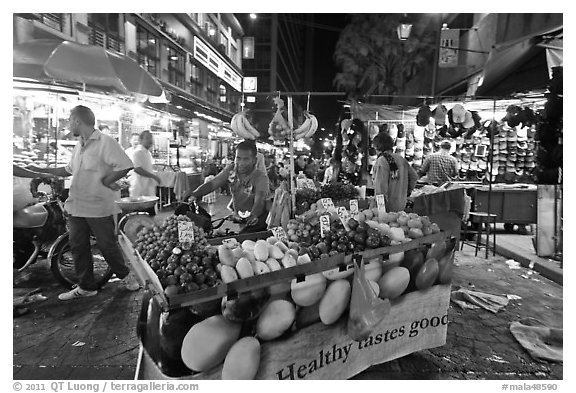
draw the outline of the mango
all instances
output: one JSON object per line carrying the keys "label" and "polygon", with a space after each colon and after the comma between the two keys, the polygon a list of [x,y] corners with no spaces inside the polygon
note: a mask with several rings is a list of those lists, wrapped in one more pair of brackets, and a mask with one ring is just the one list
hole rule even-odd
{"label": "mango", "polygon": [[254,255],[257,260],[264,262],[268,259],[269,255],[268,243],[264,240],[258,240],[254,248]]}
{"label": "mango", "polygon": [[257,336],[263,340],[268,341],[279,337],[292,326],[296,315],[296,309],[293,303],[286,300],[279,299],[270,301],[261,312],[256,324],[256,328]]}
{"label": "mango", "polygon": [[212,368],[222,363],[233,344],[238,340],[241,329],[241,324],[228,321],[221,315],[215,315],[204,320],[193,326],[188,332],[184,338],[181,350],[181,356],[184,363],[190,370],[201,372]]}
{"label": "mango", "polygon": [[271,271],[267,264],[265,262],[257,261],[253,264],[252,263],[253,270],[256,275],[260,275],[263,274],[268,273]]}
{"label": "mango", "polygon": [[286,254],[282,259],[281,262],[283,267],[286,268],[292,267],[297,265],[297,259],[295,258],[290,254]]}
{"label": "mango", "polygon": [[270,258],[265,262],[268,267],[269,267],[270,271],[274,271],[281,270],[282,268],[280,264],[276,259]]}
{"label": "mango", "polygon": [[241,246],[244,251],[253,251],[255,247],[255,242],[252,240],[244,240]]}
{"label": "mango", "polygon": [[329,285],[321,299],[319,306],[319,317],[323,324],[328,325],[335,323],[342,315],[348,306],[349,306],[351,293],[351,286],[348,280],[342,280],[344,279],[334,281]]}
{"label": "mango", "polygon": [[269,248],[269,257],[272,258],[276,259],[280,259],[284,257],[284,253],[279,247],[275,245],[271,245]]}
{"label": "mango", "polygon": [[260,364],[260,343],[255,337],[243,337],[234,344],[227,353],[222,370],[222,380],[251,380],[255,378]]}
{"label": "mango", "polygon": [[279,248],[282,252],[286,253],[289,249],[287,245],[283,242],[281,241],[277,241],[279,242],[275,243],[275,246]]}
{"label": "mango", "polygon": [[228,283],[233,281],[238,280],[238,275],[234,267],[227,265],[222,265],[221,268],[220,273],[222,280],[224,283]]}
{"label": "mango", "polygon": [[250,262],[247,258],[240,258],[237,263],[236,266],[236,270],[238,274],[239,277],[243,279],[244,278],[250,277],[254,275],[254,270],[251,263]]}
{"label": "mango", "polygon": [[219,245],[218,248],[218,257],[220,261],[223,265],[231,266],[233,267],[235,266],[238,259],[236,258],[235,257],[231,249],[224,245]]}

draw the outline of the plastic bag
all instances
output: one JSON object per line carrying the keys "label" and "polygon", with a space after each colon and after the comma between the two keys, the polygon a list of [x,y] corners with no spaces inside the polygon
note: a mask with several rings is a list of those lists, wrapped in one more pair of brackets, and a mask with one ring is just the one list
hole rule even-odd
{"label": "plastic bag", "polygon": [[364,262],[361,255],[353,255],[354,265],[354,274],[349,316],[347,330],[349,336],[356,341],[367,339],[373,330],[386,316],[390,311],[391,306],[388,299],[380,299],[375,293],[366,279],[365,274]]}

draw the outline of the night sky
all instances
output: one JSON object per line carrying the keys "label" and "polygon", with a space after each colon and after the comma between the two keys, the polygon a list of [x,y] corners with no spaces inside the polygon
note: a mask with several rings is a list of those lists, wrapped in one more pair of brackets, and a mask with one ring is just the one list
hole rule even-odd
{"label": "night sky", "polygon": [[[313,91],[336,91],[333,81],[337,71],[333,58],[334,49],[339,37],[339,32],[323,28],[321,25],[328,26],[338,29],[343,29],[347,21],[347,14],[315,14],[314,19],[314,23],[318,25],[314,31],[314,68]],[[319,127],[326,127],[326,132],[317,131],[316,137],[326,137],[329,131],[333,131],[334,124],[337,122],[339,114],[342,109],[342,104],[337,101],[345,99],[342,97],[316,97],[312,96],[310,103],[310,109],[317,117],[319,121]]]}

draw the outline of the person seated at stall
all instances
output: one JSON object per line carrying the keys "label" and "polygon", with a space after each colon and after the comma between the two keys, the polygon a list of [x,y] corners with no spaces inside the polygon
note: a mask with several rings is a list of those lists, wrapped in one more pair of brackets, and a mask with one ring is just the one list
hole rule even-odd
{"label": "person seated at stall", "polygon": [[419,174],[424,177],[419,180],[438,186],[442,185],[444,183],[452,180],[458,176],[459,167],[458,160],[450,154],[450,151],[452,146],[449,141],[443,141],[440,145],[440,151],[430,155],[425,159],[421,168],[420,169]]}
{"label": "person seated at stall", "polygon": [[269,181],[266,171],[257,170],[257,150],[254,142],[246,140],[237,145],[235,161],[226,167],[212,180],[202,185],[190,193],[184,196],[184,200],[196,200],[229,183],[232,198],[230,206],[233,210],[237,220],[242,220],[241,233],[256,232],[266,230],[266,220],[268,213],[267,205],[269,194]]}

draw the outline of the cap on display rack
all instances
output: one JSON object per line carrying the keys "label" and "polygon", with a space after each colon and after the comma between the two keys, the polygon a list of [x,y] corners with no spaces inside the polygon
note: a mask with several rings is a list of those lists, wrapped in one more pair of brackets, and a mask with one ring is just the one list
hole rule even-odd
{"label": "cap on display rack", "polygon": [[418,111],[416,118],[416,122],[418,126],[420,126],[424,127],[428,125],[432,116],[432,113],[428,105],[423,105]]}
{"label": "cap on display rack", "polygon": [[446,124],[446,122],[447,110],[445,106],[441,104],[438,104],[436,108],[432,111],[432,116],[434,117],[435,123],[436,125],[440,125],[442,126]]}
{"label": "cap on display rack", "polygon": [[[464,123],[466,119],[466,112],[467,112],[464,107],[460,104],[455,104],[451,110],[452,112],[452,119],[454,123]],[[470,116],[471,118],[471,113]]]}

